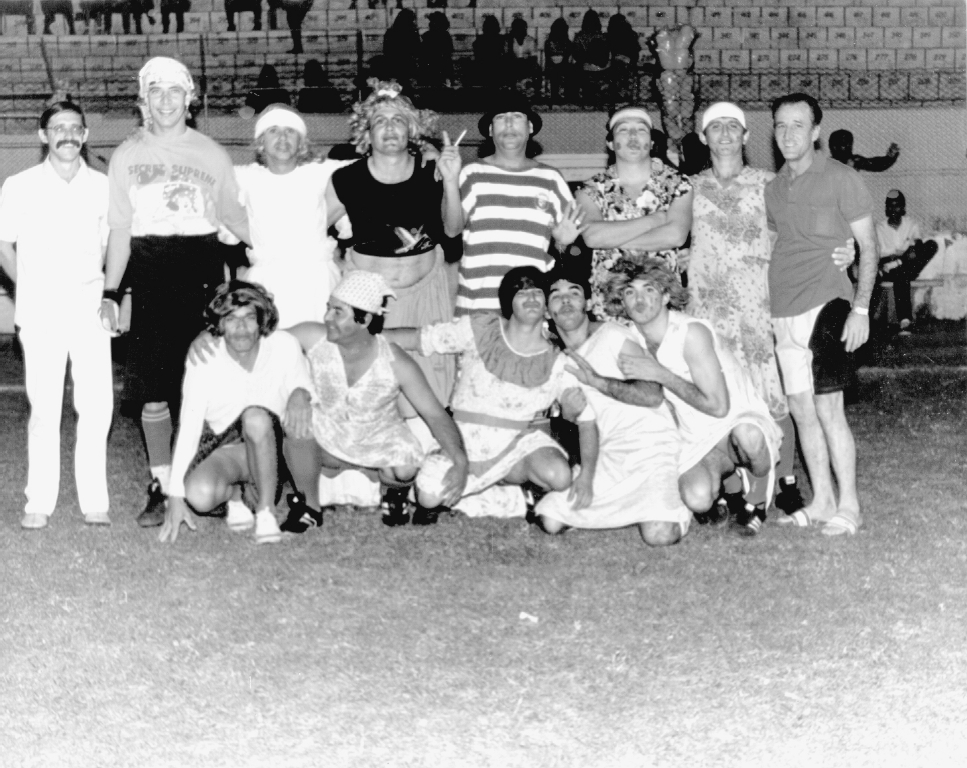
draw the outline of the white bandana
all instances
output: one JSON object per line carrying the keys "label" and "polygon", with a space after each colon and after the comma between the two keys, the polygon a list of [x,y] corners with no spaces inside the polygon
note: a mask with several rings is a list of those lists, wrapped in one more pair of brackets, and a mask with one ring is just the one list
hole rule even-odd
{"label": "white bandana", "polygon": [[388,296],[396,298],[395,292],[387,286],[383,277],[376,273],[360,270],[355,270],[347,273],[331,292],[331,296],[363,311],[381,316],[384,312],[383,299]]}
{"label": "white bandana", "polygon": [[270,105],[262,112],[255,125],[255,139],[259,138],[265,131],[272,127],[287,128],[294,129],[304,139],[307,134],[307,127],[302,117],[292,110],[287,108]]}
{"label": "white bandana", "polygon": [[160,83],[169,83],[181,87],[186,93],[189,104],[194,96],[194,84],[189,71],[182,63],[174,59],[166,57],[154,57],[143,66],[139,73],[139,95],[140,99],[146,99],[149,89],[153,86]]}
{"label": "white bandana", "polygon": [[723,101],[714,103],[707,108],[703,115],[701,125],[701,132],[704,132],[708,125],[714,120],[724,118],[733,118],[739,122],[743,128],[747,128],[744,112],[736,105],[732,103]]}

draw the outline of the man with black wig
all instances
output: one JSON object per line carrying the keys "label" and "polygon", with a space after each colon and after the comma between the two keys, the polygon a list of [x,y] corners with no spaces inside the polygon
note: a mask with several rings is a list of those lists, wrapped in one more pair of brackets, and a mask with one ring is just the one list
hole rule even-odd
{"label": "man with black wig", "polygon": [[208,331],[218,339],[210,355],[187,363],[183,389],[178,435],[175,446],[166,514],[159,540],[175,542],[182,522],[195,531],[195,513],[207,514],[227,503],[227,523],[233,531],[246,531],[254,526],[256,543],[275,543],[282,537],[274,509],[281,496],[283,430],[296,438],[309,435],[312,384],[299,342],[285,331],[276,331],[279,315],[270,295],[259,285],[233,280],[220,286],[205,312]]}

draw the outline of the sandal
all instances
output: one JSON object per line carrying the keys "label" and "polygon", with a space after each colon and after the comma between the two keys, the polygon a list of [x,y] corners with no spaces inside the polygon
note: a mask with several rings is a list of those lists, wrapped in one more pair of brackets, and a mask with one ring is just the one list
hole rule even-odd
{"label": "sandal", "polygon": [[859,528],[859,523],[847,515],[841,514],[837,514],[826,523],[820,532],[827,536],[842,536],[840,535],[852,536],[856,534]]}
{"label": "sandal", "polygon": [[804,510],[801,509],[789,514],[779,517],[776,521],[778,525],[789,526],[804,528],[808,527],[812,524],[812,520]]}
{"label": "sandal", "polygon": [[403,526],[410,522],[411,514],[417,510],[417,505],[409,500],[410,486],[393,488],[386,488],[383,494],[380,506],[382,515],[381,519],[384,525],[391,527]]}

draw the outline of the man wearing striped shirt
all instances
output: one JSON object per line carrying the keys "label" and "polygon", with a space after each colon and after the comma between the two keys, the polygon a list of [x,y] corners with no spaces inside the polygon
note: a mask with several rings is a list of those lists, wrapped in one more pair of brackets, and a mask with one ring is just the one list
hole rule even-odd
{"label": "man wearing striped shirt", "polygon": [[554,258],[549,251],[552,237],[560,253],[582,233],[581,214],[565,181],[558,171],[534,160],[528,150],[542,125],[541,119],[519,92],[508,91],[500,94],[479,121],[480,133],[495,144],[493,153],[460,169],[459,162],[452,162],[447,148],[438,165],[447,191],[460,193],[445,196],[452,202],[444,207],[445,234],[454,237],[463,231],[464,251],[459,270],[456,316],[499,311],[498,288],[503,276],[514,267],[532,265],[546,273],[553,266]]}

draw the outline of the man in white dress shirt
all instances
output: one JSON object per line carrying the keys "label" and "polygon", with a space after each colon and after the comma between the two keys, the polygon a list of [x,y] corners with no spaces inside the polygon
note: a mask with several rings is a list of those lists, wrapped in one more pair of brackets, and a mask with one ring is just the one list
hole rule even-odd
{"label": "man in white dress shirt", "polygon": [[24,529],[44,529],[55,509],[59,491],[61,418],[65,366],[70,358],[74,405],[78,415],[74,470],[80,508],[88,525],[110,525],[106,472],[106,446],[113,410],[110,335],[102,328],[97,315],[104,283],[103,268],[107,234],[108,184],[106,176],[89,168],[82,155],[88,135],[84,113],[74,102],[55,102],[41,115],[39,135],[47,155],[40,164],[6,179],[0,199],[0,263],[17,287],[15,318],[24,355],[26,390],[31,409],[28,430],[27,502],[21,524]]}

